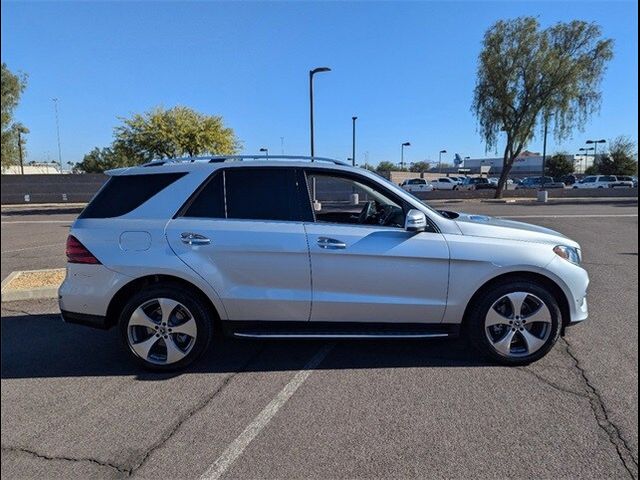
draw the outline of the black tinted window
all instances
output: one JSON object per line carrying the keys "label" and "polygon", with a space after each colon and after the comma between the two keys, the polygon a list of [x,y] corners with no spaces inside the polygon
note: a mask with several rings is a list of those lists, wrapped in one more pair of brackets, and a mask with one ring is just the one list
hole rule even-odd
{"label": "black tinted window", "polygon": [[301,220],[299,211],[300,205],[295,170],[286,168],[279,169],[273,168],[240,168],[225,170],[225,183],[227,210],[227,218],[234,219],[275,220]]}
{"label": "black tinted window", "polygon": [[151,174],[116,176],[111,177],[104,186],[82,212],[78,218],[108,218],[121,216],[134,210],[168,186],[187,173],[164,173],[162,174]]}
{"label": "black tinted window", "polygon": [[224,193],[223,176],[223,172],[217,172],[196,195],[194,199],[185,211],[184,216],[189,217],[220,218],[225,218]]}

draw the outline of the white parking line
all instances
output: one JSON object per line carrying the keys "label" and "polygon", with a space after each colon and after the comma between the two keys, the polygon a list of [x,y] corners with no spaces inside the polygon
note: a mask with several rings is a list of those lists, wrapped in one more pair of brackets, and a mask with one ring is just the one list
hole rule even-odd
{"label": "white parking line", "polygon": [[71,224],[75,220],[72,219],[68,220],[28,220],[8,221],[4,221],[0,222],[1,225],[16,224],[44,224],[63,223],[67,223]]}
{"label": "white parking line", "polygon": [[504,215],[497,218],[605,218],[612,217],[610,218],[623,217],[638,217],[638,214],[562,214],[558,215]]}
{"label": "white parking line", "polygon": [[227,448],[199,479],[204,480],[215,480],[220,478],[233,464],[238,459],[245,449],[253,440],[268,424],[281,408],[305,381],[311,373],[326,357],[335,344],[328,344],[321,348],[309,361],[274,398],[254,419],[245,429]]}
{"label": "white parking line", "polygon": [[20,249],[7,250],[0,252],[3,254],[11,253],[15,253],[30,250],[44,248],[59,246],[63,249],[64,245],[65,244],[59,243],[56,244],[40,245],[30,247],[18,248]]}

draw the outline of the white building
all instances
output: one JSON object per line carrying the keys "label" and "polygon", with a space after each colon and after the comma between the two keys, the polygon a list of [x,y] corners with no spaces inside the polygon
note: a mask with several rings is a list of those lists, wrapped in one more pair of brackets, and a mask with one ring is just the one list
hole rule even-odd
{"label": "white building", "polygon": [[[515,175],[540,175],[542,171],[542,155],[537,152],[524,151],[515,161],[511,172]],[[479,173],[480,167],[487,166],[491,167],[489,174],[498,174],[502,172],[503,160],[502,156],[490,158],[464,159],[464,168],[470,168],[472,173]],[[584,173],[585,169],[594,164],[594,156],[574,155],[566,155],[567,158],[575,164],[574,173]],[[548,159],[552,155],[547,155]]]}
{"label": "white building", "polygon": [[[49,163],[30,162],[30,163],[24,165],[24,174],[59,174],[63,173],[57,164]],[[1,172],[3,175],[22,174],[23,172],[20,165],[12,165],[6,167],[2,165]]]}

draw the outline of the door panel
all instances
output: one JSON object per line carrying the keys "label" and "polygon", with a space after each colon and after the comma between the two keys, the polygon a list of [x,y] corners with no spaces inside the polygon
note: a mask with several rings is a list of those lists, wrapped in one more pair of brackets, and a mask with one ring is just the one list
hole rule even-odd
{"label": "door panel", "polygon": [[446,304],[449,270],[449,249],[443,237],[440,233],[412,233],[396,228],[369,226],[327,224],[319,223],[305,223],[309,243],[313,280],[312,321],[388,322],[441,323]]}
{"label": "door panel", "polygon": [[[212,219],[182,217],[172,220],[168,225],[166,231],[168,242],[175,253],[190,267],[206,280],[217,292],[225,306],[230,320],[303,321],[309,320],[311,301],[311,288],[308,246],[303,225],[297,222]],[[194,233],[190,244],[189,237],[181,238],[185,234]]]}

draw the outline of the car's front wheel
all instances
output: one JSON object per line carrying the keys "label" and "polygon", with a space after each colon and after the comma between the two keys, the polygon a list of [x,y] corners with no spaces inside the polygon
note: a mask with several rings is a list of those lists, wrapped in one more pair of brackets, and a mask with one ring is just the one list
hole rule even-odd
{"label": "car's front wheel", "polygon": [[471,308],[468,320],[469,332],[472,341],[481,352],[500,363],[508,365],[525,365],[540,359],[549,352],[559,337],[561,326],[561,313],[556,299],[543,285],[524,279],[499,283],[480,298]]}
{"label": "car's front wheel", "polygon": [[142,290],[131,297],[121,312],[119,323],[121,338],[127,349],[135,360],[144,367],[153,370],[173,370],[185,367],[201,355],[209,344],[212,333],[212,321],[202,300],[196,295],[179,285],[157,285]]}

